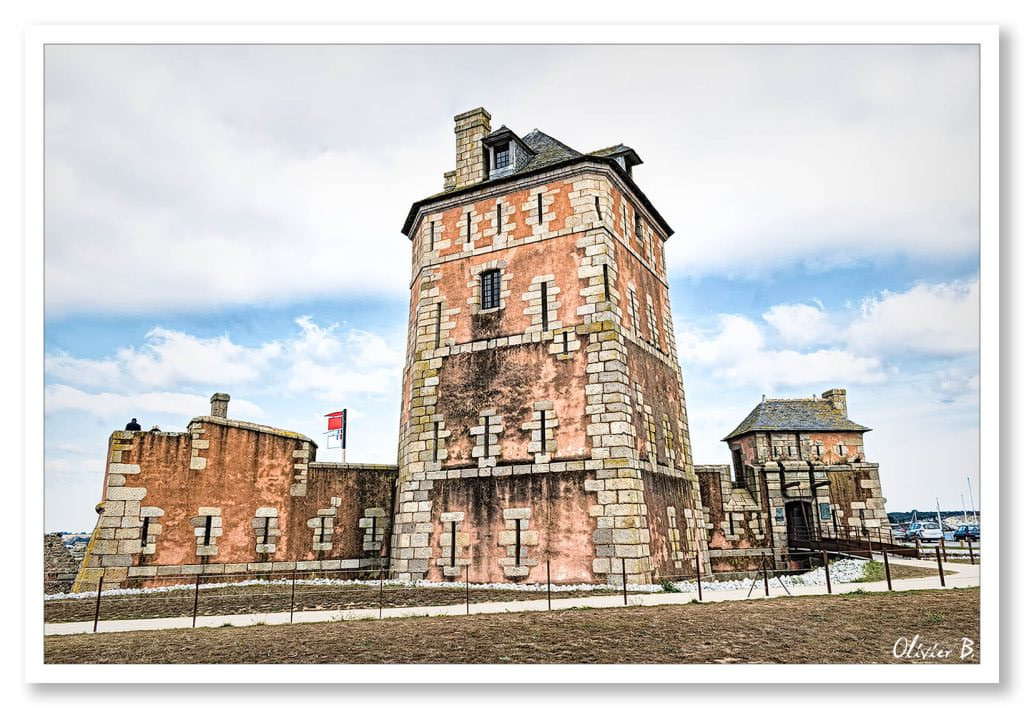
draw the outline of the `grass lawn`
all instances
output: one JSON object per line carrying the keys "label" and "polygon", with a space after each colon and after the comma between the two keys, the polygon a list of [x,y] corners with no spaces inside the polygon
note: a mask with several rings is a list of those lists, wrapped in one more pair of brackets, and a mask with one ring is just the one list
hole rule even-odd
{"label": "grass lawn", "polygon": [[[938,576],[938,568],[926,568],[895,563],[890,563],[890,575],[893,580],[934,576]],[[870,560],[865,564],[863,577],[853,582],[871,582],[886,581],[884,563],[876,560]],[[944,568],[944,575],[955,575],[956,571],[949,570]]]}
{"label": "grass lawn", "polygon": [[964,637],[975,641],[973,661],[979,660],[979,589],[964,589],[790,597],[737,602],[446,617],[424,617],[270,626],[209,628],[46,637],[44,650],[46,663],[721,663],[907,663],[914,660],[893,657],[894,642],[919,636],[919,644],[957,649],[948,658],[916,661],[959,663],[959,648]]}

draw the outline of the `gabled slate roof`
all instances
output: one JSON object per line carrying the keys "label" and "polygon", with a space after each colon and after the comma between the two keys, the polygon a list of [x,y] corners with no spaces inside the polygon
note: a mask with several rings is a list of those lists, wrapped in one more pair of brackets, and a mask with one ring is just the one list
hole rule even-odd
{"label": "gabled slate roof", "polygon": [[810,399],[767,399],[760,402],[732,432],[722,439],[726,441],[747,433],[756,431],[829,432],[865,432],[871,429],[851,421],[828,400],[812,398]]}
{"label": "gabled slate roof", "polygon": [[521,168],[516,170],[516,173],[526,172],[553,166],[565,161],[579,157],[583,154],[538,130],[534,130],[522,137],[523,142],[536,154]]}

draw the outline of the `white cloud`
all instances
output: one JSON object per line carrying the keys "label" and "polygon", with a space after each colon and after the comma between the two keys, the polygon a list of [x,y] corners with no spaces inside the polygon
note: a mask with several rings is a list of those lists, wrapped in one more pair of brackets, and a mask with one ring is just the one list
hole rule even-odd
{"label": "white cloud", "polygon": [[[352,104],[373,105],[374,76],[355,69],[368,52],[355,49],[174,48],[169,46],[133,49],[109,47],[54,48],[48,51],[46,202],[47,206],[47,305],[52,313],[95,309],[132,312],[201,309],[223,305],[344,293],[400,295],[407,286],[406,260],[396,269],[393,255],[408,248],[398,228],[411,201],[434,191],[449,160],[423,157],[432,149],[409,124],[388,135],[384,106],[353,112]],[[383,81],[379,97],[405,102]]]}
{"label": "white cloud", "polygon": [[850,385],[887,383],[897,371],[906,386],[912,380],[917,394],[942,405],[976,402],[978,391],[978,280],[966,282],[920,283],[903,292],[887,292],[862,300],[856,308],[829,312],[821,305],[784,303],[771,306],[759,317],[766,325],[739,314],[718,315],[716,326],[708,330],[682,328],[678,335],[680,358],[690,374],[709,378],[733,388],[753,386],[759,393],[822,384]]}
{"label": "white cloud", "polygon": [[787,387],[836,383],[874,383],[887,378],[880,359],[873,357],[858,356],[838,348],[823,348],[808,352],[770,348],[762,330],[754,321],[739,315],[720,315],[717,330],[709,333],[686,328],[678,333],[680,358],[686,367],[695,367],[702,374],[710,375],[730,387],[754,386],[764,393]]}
{"label": "white cloud", "polygon": [[718,332],[710,335],[694,329],[684,329],[678,333],[678,347],[681,360],[686,363],[717,364],[727,365],[748,359],[752,352],[763,351],[765,340],[761,329],[756,323],[744,316],[732,314],[723,314],[718,317]]}
{"label": "white cloud", "polygon": [[349,330],[343,337],[336,335],[336,325],[326,328],[319,327],[308,318],[301,318],[297,321],[303,331],[301,337],[286,344],[285,356],[289,362],[287,389],[290,394],[309,394],[324,401],[343,401],[355,396],[369,394],[394,396],[400,387],[403,355],[378,335],[360,330]]}
{"label": "white cloud", "polygon": [[[64,411],[76,411],[85,412],[104,420],[119,420],[125,416],[140,417],[142,413],[157,414],[172,414],[187,418],[207,413],[209,409],[209,397],[195,394],[168,392],[153,392],[126,394],[105,392],[89,393],[65,384],[48,384],[44,391],[45,408],[48,414]],[[259,406],[245,399],[233,400],[231,402],[233,416],[244,418],[260,418],[265,414]]]}
{"label": "white cloud", "polygon": [[[47,48],[46,115],[46,293],[48,312],[187,310],[346,293],[399,297],[407,291],[407,245],[398,230],[411,202],[438,191],[442,172],[454,166],[453,113],[483,103],[500,123],[523,133],[536,126],[582,151],[625,141],[646,158],[636,177],[679,234],[667,251],[675,274],[755,275],[797,262],[818,269],[870,259],[964,257],[977,249],[977,53],[972,48],[932,46],[359,47],[75,46]],[[570,82],[581,95],[600,95],[610,85],[629,85],[631,100],[606,102],[585,114],[560,94]],[[535,71],[549,77],[542,83],[520,81]]]}
{"label": "white cloud", "polygon": [[780,304],[771,307],[761,317],[774,328],[783,342],[799,347],[833,339],[834,328],[823,308],[804,304]]}
{"label": "white cloud", "polygon": [[962,367],[951,367],[937,372],[932,377],[931,381],[933,389],[938,397],[939,402],[946,404],[958,403],[965,400],[977,402],[980,388],[980,380],[977,368],[972,370]]}
{"label": "white cloud", "polygon": [[[46,411],[83,410],[105,418],[123,416],[132,411],[197,415],[207,410],[209,393],[192,393],[190,389],[242,391],[259,398],[311,396],[326,401],[356,401],[362,396],[397,397],[404,355],[377,334],[353,328],[343,329],[336,323],[322,327],[306,315],[296,319],[297,331],[289,338],[248,346],[236,344],[226,335],[204,339],[184,332],[158,327],[149,330],[141,347],[123,347],[108,359],[79,358],[62,351],[46,357]],[[233,398],[229,408],[233,417],[261,419],[264,413],[261,407],[246,400]]]}
{"label": "white cloud", "polygon": [[[815,271],[902,257],[914,262],[971,257],[978,249],[977,53],[948,47],[922,51],[909,47],[892,47],[871,51],[849,48],[709,49],[722,65],[698,64],[681,70],[674,84],[684,90],[697,85],[696,100],[671,123],[678,136],[663,136],[651,147],[677,161],[675,170],[653,174],[652,197],[686,195],[665,211],[683,243],[668,249],[671,268],[678,274],[757,277],[794,263]],[[716,88],[701,87],[698,81],[712,77]],[[650,169],[638,177],[649,185]]]}
{"label": "white cloud", "polygon": [[865,299],[860,303],[859,316],[849,327],[849,340],[851,349],[858,352],[882,355],[907,354],[938,355],[962,355],[977,352],[980,344],[979,315],[979,280],[934,284],[919,284],[905,292],[885,292],[879,297]]}
{"label": "white cloud", "polygon": [[51,480],[62,480],[93,477],[102,475],[104,466],[102,452],[96,456],[82,455],[71,457],[58,457],[47,455],[44,462],[45,476]]}
{"label": "white cloud", "polygon": [[98,360],[78,358],[61,351],[45,356],[45,371],[50,378],[72,382],[85,387],[105,387],[120,390],[195,385],[229,385],[256,380],[271,360],[280,355],[281,346],[274,341],[254,348],[236,345],[226,336],[202,339],[183,332],[156,327],[145,334],[145,343],[138,349],[131,347],[119,348],[112,359]]}
{"label": "white cloud", "polygon": [[44,370],[48,378],[52,379],[76,382],[87,387],[105,386],[110,387],[123,385],[123,368],[118,361],[109,359],[103,360],[81,359],[63,351],[58,351],[44,356]]}

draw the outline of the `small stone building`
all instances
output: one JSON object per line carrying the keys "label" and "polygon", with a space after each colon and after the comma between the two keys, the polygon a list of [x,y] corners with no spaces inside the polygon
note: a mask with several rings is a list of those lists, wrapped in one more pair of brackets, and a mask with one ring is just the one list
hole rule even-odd
{"label": "small stone building", "polygon": [[758,565],[762,552],[772,557],[776,564],[801,561],[805,556],[797,551],[817,538],[843,536],[855,538],[877,537],[879,531],[888,532],[888,522],[879,479],[879,465],[865,460],[863,434],[871,430],[848,419],[845,389],[830,389],[818,397],[803,399],[763,399],[739,425],[724,438],[732,453],[733,465],[697,466],[708,533],[708,542],[713,570],[747,569]]}
{"label": "small stone building", "polygon": [[211,401],[211,415],[192,418],[185,433],[114,431],[109,442],[103,500],[97,507],[99,517],[76,582],[76,592],[95,589],[102,574],[105,588],[154,580],[161,576],[303,570],[312,571],[375,569],[380,567],[390,523],[390,508],[396,472],[395,466],[322,463],[315,460],[317,445],[303,435],[271,427],[227,418],[228,395],[215,393]]}

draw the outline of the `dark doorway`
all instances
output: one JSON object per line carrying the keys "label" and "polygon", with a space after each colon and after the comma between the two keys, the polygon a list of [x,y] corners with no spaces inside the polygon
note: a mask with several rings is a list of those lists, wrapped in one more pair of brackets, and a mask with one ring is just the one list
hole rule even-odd
{"label": "dark doorway", "polygon": [[792,501],[785,504],[788,545],[790,549],[789,558],[790,569],[811,568],[810,561],[812,554],[807,549],[811,548],[815,537],[812,521],[812,507],[810,503],[805,501]]}
{"label": "dark doorway", "polygon": [[789,547],[806,547],[808,541],[815,538],[814,529],[812,522],[812,508],[810,503],[805,501],[792,501],[785,504],[785,509],[787,524],[787,534]]}

